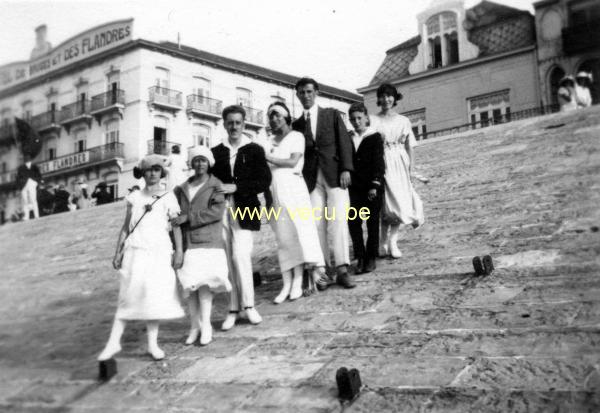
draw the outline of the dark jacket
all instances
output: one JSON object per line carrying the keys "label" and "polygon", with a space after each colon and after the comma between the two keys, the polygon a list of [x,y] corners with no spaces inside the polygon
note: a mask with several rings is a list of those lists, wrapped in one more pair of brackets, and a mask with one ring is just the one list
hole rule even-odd
{"label": "dark jacket", "polygon": [[96,205],[101,205],[113,202],[113,197],[107,189],[105,185],[100,187],[96,187],[94,191],[91,196],[92,198],[96,198]]}
{"label": "dark jacket", "polygon": [[174,188],[174,193],[179,203],[181,210],[181,214],[188,214],[188,222],[181,226],[183,233],[183,250],[198,248],[224,248],[222,233],[223,229],[222,222],[225,205],[225,196],[222,191],[222,184],[220,180],[211,175],[208,180],[198,191],[190,201],[188,196],[190,183],[194,178],[192,177],[182,184]]}
{"label": "dark jacket", "polygon": [[37,166],[31,163],[31,168],[26,168],[28,167],[24,164],[19,166],[17,170],[17,176],[16,181],[19,189],[22,190],[25,186],[29,178],[39,183],[42,179],[41,174]]}
{"label": "dark jacket", "polygon": [[[335,108],[318,108],[316,135],[314,139],[305,136],[305,148],[303,173],[309,192],[313,191],[316,185],[318,168],[321,170],[327,183],[331,187],[340,187],[339,177],[343,171],[353,171],[352,152],[352,144],[342,118]],[[304,134],[306,127],[306,121],[304,115],[292,123],[292,128]]]}
{"label": "dark jacket", "polygon": [[383,139],[379,133],[373,133],[363,138],[358,148],[354,148],[353,142],[353,156],[354,170],[352,173],[351,188],[361,191],[367,191],[374,188],[380,191],[383,189],[383,180],[385,172],[384,150]]}
{"label": "dark jacket", "polygon": [[55,192],[55,206],[54,211],[55,213],[64,212],[69,212],[69,200],[70,196],[69,192],[63,189],[57,189]]}
{"label": "dark jacket", "polygon": [[[218,145],[212,149],[216,164],[211,169],[212,174],[225,184],[235,184],[237,189],[233,196],[235,207],[243,211],[245,207],[250,213],[255,207],[258,212],[261,206],[257,195],[268,190],[271,180],[271,173],[266,161],[264,150],[258,144],[250,143],[239,148],[232,174],[230,163],[230,149],[223,144]],[[258,215],[252,217],[247,214],[242,218],[238,218],[241,229],[259,231],[261,222]]]}

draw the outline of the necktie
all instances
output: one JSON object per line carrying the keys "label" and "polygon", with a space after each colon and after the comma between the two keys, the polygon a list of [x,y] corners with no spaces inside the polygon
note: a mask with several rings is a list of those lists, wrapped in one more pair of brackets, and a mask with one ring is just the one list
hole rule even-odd
{"label": "necktie", "polygon": [[305,128],[305,133],[304,131],[305,136],[311,140],[314,140],[314,137],[312,131],[311,121],[310,112],[306,112],[305,119],[306,123]]}

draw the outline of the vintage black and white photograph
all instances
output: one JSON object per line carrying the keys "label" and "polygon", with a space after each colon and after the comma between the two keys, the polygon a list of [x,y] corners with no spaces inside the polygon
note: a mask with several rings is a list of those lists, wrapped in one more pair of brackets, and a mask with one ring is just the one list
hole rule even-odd
{"label": "vintage black and white photograph", "polygon": [[393,412],[600,412],[600,7],[600,0],[324,0],[320,1],[242,0],[0,0],[0,412],[16,413]]}

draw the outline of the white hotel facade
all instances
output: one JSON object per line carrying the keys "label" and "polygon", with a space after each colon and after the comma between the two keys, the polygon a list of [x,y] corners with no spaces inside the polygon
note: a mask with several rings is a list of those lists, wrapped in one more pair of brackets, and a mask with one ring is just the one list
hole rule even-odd
{"label": "white hotel facade", "polygon": [[[22,156],[14,144],[14,117],[24,118],[37,130],[43,142],[43,149],[34,161],[41,170],[45,182],[55,185],[63,183],[70,192],[77,180],[84,179],[92,190],[99,181],[106,181],[115,198],[125,196],[128,188],[137,183],[130,172],[140,159],[148,153],[169,154],[172,144],[179,144],[185,154],[186,148],[196,145],[216,146],[226,136],[221,122],[221,110],[229,104],[242,104],[247,111],[246,134],[254,139],[264,137],[266,124],[265,109],[275,100],[284,101],[296,117],[301,115],[302,109],[295,95],[294,87],[297,77],[169,42],[158,43],[133,37],[133,19],[109,23],[89,30],[66,41],[27,62],[18,62],[0,67],[0,212],[4,221],[20,210],[20,200],[15,185],[15,171],[23,163]],[[345,114],[350,103],[363,100],[360,95],[321,84],[320,105],[335,108]]]}

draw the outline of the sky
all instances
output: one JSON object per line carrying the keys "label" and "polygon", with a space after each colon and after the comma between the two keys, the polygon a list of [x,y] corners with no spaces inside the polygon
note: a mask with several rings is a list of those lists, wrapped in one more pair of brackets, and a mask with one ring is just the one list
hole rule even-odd
{"label": "sky", "polygon": [[[44,23],[49,27],[47,39],[55,46],[88,29],[107,22],[134,17],[134,37],[155,41],[167,40],[176,42],[179,33],[181,44],[297,76],[310,76],[325,84],[352,91],[367,85],[384,59],[386,50],[418,34],[416,17],[432,0],[307,0],[299,1],[267,0],[76,0],[14,1],[0,0],[0,65],[17,61],[26,61],[35,43],[34,28]],[[496,2],[533,12],[532,0],[496,0]],[[467,7],[477,4],[480,0],[466,0]]]}

